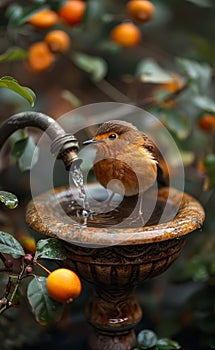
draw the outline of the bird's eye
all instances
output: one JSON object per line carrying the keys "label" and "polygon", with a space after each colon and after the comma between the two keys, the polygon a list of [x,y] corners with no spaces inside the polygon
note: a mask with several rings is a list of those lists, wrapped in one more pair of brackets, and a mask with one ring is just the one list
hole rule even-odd
{"label": "bird's eye", "polygon": [[109,136],[110,141],[111,140],[113,140],[117,138],[117,134],[115,133],[111,134]]}

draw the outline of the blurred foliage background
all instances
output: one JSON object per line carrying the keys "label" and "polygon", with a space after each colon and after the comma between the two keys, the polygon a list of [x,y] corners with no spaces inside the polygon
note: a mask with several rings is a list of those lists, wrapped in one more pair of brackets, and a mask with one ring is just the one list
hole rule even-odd
{"label": "blurred foliage background", "polygon": [[[77,107],[91,103],[111,101],[134,104],[150,112],[162,121],[174,138],[181,153],[185,168],[185,191],[196,197],[205,208],[206,219],[202,229],[190,235],[185,249],[181,257],[166,273],[146,283],[136,290],[143,309],[143,319],[137,329],[150,328],[161,336],[172,337],[180,343],[183,349],[215,349],[215,260],[214,255],[215,241],[214,237],[215,227],[214,214],[215,198],[214,194],[215,176],[215,98],[214,94],[215,60],[214,24],[215,4],[213,0],[152,0],[155,10],[154,18],[146,23],[135,23],[141,34],[141,41],[133,46],[125,47],[111,38],[110,33],[119,23],[130,23],[131,19],[126,9],[127,1],[95,0],[86,0],[83,18],[74,25],[69,24],[62,17],[49,27],[41,28],[30,23],[30,18],[40,10],[47,9],[58,14],[65,2],[61,0],[46,1],[42,0],[22,1],[0,0],[0,77],[11,76],[23,85],[32,89],[36,95],[35,107],[29,107],[29,103],[9,89],[0,88],[1,122],[17,112],[31,109],[43,112],[57,119],[61,115]],[[66,309],[64,317],[58,324],[48,328],[41,328],[34,320],[23,298],[22,307],[12,310],[0,319],[1,330],[0,335],[1,349],[45,349],[49,344],[54,350],[60,346],[64,349],[82,349],[86,348],[83,330],[89,331],[83,316],[84,304],[90,293],[90,288],[87,284],[81,297]],[[0,219],[1,229],[16,235],[27,229],[24,222],[24,209],[30,197],[29,171],[26,163],[21,174],[17,161],[21,157],[15,153],[15,159],[8,154],[9,145],[1,152],[0,169],[1,188],[14,193],[20,198],[20,206],[11,213],[5,208],[1,208]],[[38,53],[43,62],[48,62],[45,68],[36,69],[30,60],[32,44],[43,43],[47,34],[55,29],[63,31],[70,37],[70,43],[66,49],[46,55],[43,50]],[[30,134],[35,143],[40,133],[34,130]],[[15,144],[16,139],[11,140],[11,144]],[[17,139],[27,136],[22,134]]]}

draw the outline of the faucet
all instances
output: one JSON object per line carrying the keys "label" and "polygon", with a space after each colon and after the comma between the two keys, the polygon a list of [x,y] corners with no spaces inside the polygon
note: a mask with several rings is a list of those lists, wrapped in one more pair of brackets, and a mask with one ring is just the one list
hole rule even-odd
{"label": "faucet", "polygon": [[71,166],[76,165],[78,168],[83,160],[79,159],[77,153],[79,149],[78,141],[74,135],[68,134],[65,131],[56,121],[47,115],[39,112],[29,111],[13,114],[10,118],[3,122],[0,128],[0,149],[9,136],[19,129],[22,129],[26,127],[35,127],[45,131],[52,141],[51,148],[51,153],[59,159],[63,160],[66,170],[69,170]]}

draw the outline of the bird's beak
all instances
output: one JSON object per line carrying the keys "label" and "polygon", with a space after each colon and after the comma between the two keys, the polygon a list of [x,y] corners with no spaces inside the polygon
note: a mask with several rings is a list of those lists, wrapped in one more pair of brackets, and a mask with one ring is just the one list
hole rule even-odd
{"label": "bird's beak", "polygon": [[90,139],[85,141],[81,144],[86,145],[93,144],[102,142],[102,140]]}

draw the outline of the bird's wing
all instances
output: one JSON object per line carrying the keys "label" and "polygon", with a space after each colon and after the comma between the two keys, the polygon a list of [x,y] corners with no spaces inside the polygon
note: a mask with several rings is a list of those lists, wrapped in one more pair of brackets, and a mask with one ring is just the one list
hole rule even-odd
{"label": "bird's wing", "polygon": [[169,182],[169,175],[168,168],[167,164],[158,148],[157,147],[150,137],[143,133],[142,132],[143,139],[144,141],[143,146],[152,154],[154,158],[157,162],[157,181],[159,185],[160,186],[167,186]]}

